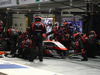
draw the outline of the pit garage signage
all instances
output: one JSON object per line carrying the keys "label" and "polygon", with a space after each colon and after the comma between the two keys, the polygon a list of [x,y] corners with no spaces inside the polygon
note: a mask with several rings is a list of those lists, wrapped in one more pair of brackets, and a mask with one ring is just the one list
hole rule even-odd
{"label": "pit garage signage", "polygon": [[51,0],[0,0],[0,8],[7,7],[16,6],[26,4],[32,4],[37,3],[40,2],[38,3],[42,2],[46,2]]}
{"label": "pit garage signage", "polygon": [[49,0],[19,0],[19,4],[21,5],[24,4],[30,4],[40,2],[51,1]]}
{"label": "pit garage signage", "polygon": [[15,6],[16,5],[16,1],[14,0],[0,0],[0,8],[5,7],[11,6]]}

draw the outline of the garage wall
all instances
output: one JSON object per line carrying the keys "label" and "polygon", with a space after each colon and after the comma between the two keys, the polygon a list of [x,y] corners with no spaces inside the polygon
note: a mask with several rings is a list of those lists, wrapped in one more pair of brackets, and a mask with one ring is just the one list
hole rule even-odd
{"label": "garage wall", "polygon": [[13,19],[12,23],[14,27],[20,31],[24,32],[26,29],[26,17],[24,15],[26,14],[13,14],[13,18],[12,21]]}
{"label": "garage wall", "polygon": [[[42,18],[52,18],[53,16],[53,14],[40,14]],[[33,17],[36,15],[38,14],[34,14]]]}
{"label": "garage wall", "polygon": [[[12,23],[14,27],[20,31],[24,32],[26,29],[26,17],[24,15],[26,14],[13,14]],[[53,16],[53,14],[41,14],[41,17],[44,18],[52,18]],[[33,17],[33,19],[35,15],[36,15],[38,14],[34,14]]]}
{"label": "garage wall", "polygon": [[[26,19],[25,14],[13,14],[12,17],[12,25],[17,29],[20,31],[24,32],[26,29]],[[52,18],[53,16],[53,14],[40,14],[42,18]],[[62,18],[63,16],[68,17],[68,16],[73,17],[73,15],[71,14],[62,14]],[[38,14],[33,14],[33,19],[35,15],[36,15]],[[42,23],[44,24],[43,20]]]}
{"label": "garage wall", "polygon": [[[40,14],[42,18],[41,22],[45,25],[47,25],[49,21],[52,21],[53,19],[53,14]],[[38,14],[34,14],[33,17],[34,17]]]}
{"label": "garage wall", "polygon": [[[53,14],[40,14],[42,18],[53,18]],[[61,14],[62,18],[64,15],[65,17],[68,16],[75,16],[72,14]],[[33,17],[36,15],[38,14],[34,14]]]}

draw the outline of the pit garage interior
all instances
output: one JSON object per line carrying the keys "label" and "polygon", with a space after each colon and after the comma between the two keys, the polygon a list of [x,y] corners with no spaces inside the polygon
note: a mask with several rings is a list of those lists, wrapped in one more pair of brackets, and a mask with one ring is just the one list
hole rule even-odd
{"label": "pit garage interior", "polygon": [[[46,25],[48,25],[49,20],[50,21],[54,24],[56,21],[60,27],[61,24],[66,21],[70,23],[70,22],[72,23],[71,30],[71,35],[73,35],[75,30],[79,32],[82,32],[87,34],[88,35],[90,30],[94,30],[98,36],[99,34],[100,36],[100,1],[98,0],[0,0],[0,20],[2,20],[5,26],[4,31],[5,33],[10,26],[14,26],[18,31],[25,32],[26,28],[29,27],[34,20],[34,16],[38,14],[41,15],[42,19],[41,22]],[[0,75],[100,75],[100,54],[99,54],[95,57],[97,58],[88,58],[88,61],[81,61],[81,57],[82,58],[80,55],[76,56],[73,56],[70,60],[70,58],[61,59],[58,57],[46,57],[48,56],[43,57],[43,62],[39,62],[38,58],[33,61],[35,62],[30,62],[27,60],[20,58],[17,57],[11,58],[6,57],[0,58]],[[9,52],[9,50],[6,51]],[[100,51],[100,48],[99,49]]]}

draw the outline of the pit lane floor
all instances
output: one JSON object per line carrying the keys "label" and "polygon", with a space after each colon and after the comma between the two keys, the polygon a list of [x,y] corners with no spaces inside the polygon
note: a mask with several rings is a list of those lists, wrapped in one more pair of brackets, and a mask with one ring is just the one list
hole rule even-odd
{"label": "pit lane floor", "polygon": [[[39,62],[39,60],[37,59],[34,60],[34,62],[28,62],[28,60],[26,60],[18,58],[10,58],[4,57],[6,58],[1,58],[0,60],[2,60],[10,62],[19,64],[24,65],[38,69],[42,70],[46,70],[47,71],[59,73],[60,74],[55,74],[53,75],[57,75],[61,74],[62,75],[100,75],[100,56],[98,56],[98,57],[94,59],[95,58],[89,58],[89,61],[81,61],[81,59],[77,57],[75,57],[72,59],[67,58],[65,59],[61,59],[48,57],[44,57],[44,61],[43,62]],[[34,72],[33,74],[35,75]],[[49,75],[48,73],[47,75]]]}

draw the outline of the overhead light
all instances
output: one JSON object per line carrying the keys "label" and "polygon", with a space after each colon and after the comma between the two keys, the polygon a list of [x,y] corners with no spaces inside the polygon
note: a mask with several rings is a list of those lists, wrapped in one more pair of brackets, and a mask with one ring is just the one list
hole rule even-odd
{"label": "overhead light", "polygon": [[50,7],[49,11],[50,13],[52,9]]}
{"label": "overhead light", "polygon": [[38,9],[41,9],[39,6]]}
{"label": "overhead light", "polygon": [[84,0],[86,4],[87,3],[91,3],[93,1],[91,0]]}
{"label": "overhead light", "polygon": [[61,16],[63,13],[63,11],[61,11]]}
{"label": "overhead light", "polygon": [[39,3],[38,9],[42,9],[40,7],[40,5]]}
{"label": "overhead light", "polygon": [[16,13],[19,14],[19,12]]}
{"label": "overhead light", "polygon": [[67,12],[70,14],[70,11]]}
{"label": "overhead light", "polygon": [[31,10],[29,8],[29,12],[31,12]]}
{"label": "overhead light", "polygon": [[73,0],[70,0],[70,6],[72,6],[72,4]]}

